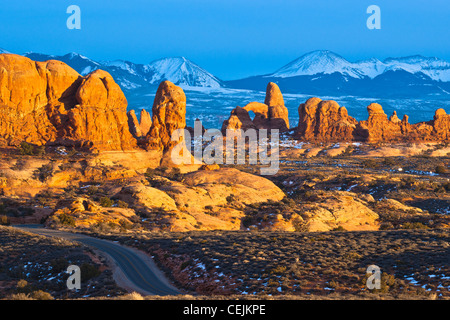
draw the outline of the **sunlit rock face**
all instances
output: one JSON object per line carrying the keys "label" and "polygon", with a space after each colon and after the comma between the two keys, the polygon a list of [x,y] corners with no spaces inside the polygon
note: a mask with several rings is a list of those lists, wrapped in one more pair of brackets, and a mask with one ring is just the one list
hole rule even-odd
{"label": "sunlit rock face", "polygon": [[122,91],[107,72],[98,69],[84,78],[63,62],[52,60],[44,62],[36,62],[22,56],[10,54],[0,54],[0,137],[9,144],[16,144],[21,141],[41,145],[54,143],[69,146],[103,150],[118,150],[131,149],[136,146],[136,142],[129,130],[126,112],[127,101]]}

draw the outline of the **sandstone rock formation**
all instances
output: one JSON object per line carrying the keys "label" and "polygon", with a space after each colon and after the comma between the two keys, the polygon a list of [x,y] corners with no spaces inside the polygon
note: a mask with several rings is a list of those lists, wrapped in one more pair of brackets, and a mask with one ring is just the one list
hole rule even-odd
{"label": "sandstone rock formation", "polygon": [[370,209],[367,200],[354,193],[341,191],[335,191],[330,193],[325,193],[318,198],[320,199],[311,204],[306,204],[304,207],[305,212],[303,214],[305,222],[305,228],[309,231],[329,231],[341,227],[347,231],[364,230],[379,230],[378,214]]}
{"label": "sandstone rock formation", "polygon": [[149,112],[148,113],[145,109],[141,109],[140,116],[140,120],[139,124],[141,132],[143,136],[146,136],[150,129],[152,124],[151,116]]}
{"label": "sandstone rock formation", "polygon": [[275,83],[271,82],[267,85],[265,103],[269,108],[269,116],[270,124],[271,128],[277,128],[281,131],[286,131],[289,127],[288,110],[285,106],[283,97],[279,88]]}
{"label": "sandstone rock formation", "polygon": [[299,111],[299,123],[297,131],[298,135],[305,139],[336,140],[340,140],[345,141],[353,139],[353,132],[357,123],[355,119],[349,116],[346,107],[341,107],[334,101],[323,101],[318,98],[310,98],[304,104],[300,104],[298,111]]}
{"label": "sandstone rock formation", "polygon": [[353,118],[349,116],[345,107],[341,107],[334,101],[323,101],[318,98],[311,98],[299,106],[299,123],[296,132],[296,136],[300,139],[305,140],[326,142],[327,141],[356,141],[377,142],[381,141],[388,142],[434,141],[450,141],[450,115],[446,114],[445,109],[438,109],[433,120],[426,122],[422,122],[415,124],[409,124],[407,114],[400,120],[395,111],[389,119],[381,105],[374,103],[370,104],[367,108],[369,115],[368,119],[363,121],[357,121]]}
{"label": "sandstone rock formation", "polygon": [[165,152],[171,149],[182,141],[182,137],[177,141],[171,141],[172,135],[176,129],[184,129],[186,125],[185,117],[186,113],[186,97],[183,90],[169,81],[164,81],[159,86],[154,101],[152,109],[153,116],[151,128],[147,134],[145,148],[150,149],[162,150]]}
{"label": "sandstone rock formation", "polygon": [[[284,104],[284,99],[278,86],[274,83],[270,82],[267,87],[265,101],[265,103],[251,102],[243,108],[239,106],[232,110],[230,118],[223,123],[222,128],[222,132],[225,133],[227,129],[230,130],[236,130],[240,129],[244,130],[253,129],[279,129],[281,132],[289,129],[288,111]],[[255,115],[253,119],[251,119],[249,112],[253,112]]]}
{"label": "sandstone rock formation", "polygon": [[138,138],[145,137],[149,131],[152,123],[151,117],[149,113],[144,109],[142,109],[140,115],[140,121],[138,121],[136,114],[134,110],[131,110],[127,112],[128,122],[129,128],[132,135],[136,138]]}
{"label": "sandstone rock formation", "polygon": [[95,148],[101,150],[116,150],[131,149],[136,146],[136,141],[129,132],[128,121],[126,114],[127,101],[120,88],[107,72],[98,69],[85,77],[80,76],[76,71],[60,61],[35,62],[25,57],[11,54],[0,54],[0,137],[11,144],[23,141],[39,145],[55,143],[75,147]]}
{"label": "sandstone rock formation", "polygon": [[113,226],[118,229],[128,226],[132,226],[137,217],[132,209],[111,207],[109,208],[104,208],[96,204],[92,200],[78,196],[75,200],[63,201],[57,205],[57,210],[46,220],[45,224],[48,226],[67,223],[66,221],[68,216],[73,218],[74,227],[90,228],[91,227],[99,227],[104,224],[110,228]]}
{"label": "sandstone rock formation", "polygon": [[130,130],[130,132],[135,138],[139,138],[142,136],[143,136],[138,119],[137,118],[134,110],[131,110],[127,112],[128,121],[128,125]]}

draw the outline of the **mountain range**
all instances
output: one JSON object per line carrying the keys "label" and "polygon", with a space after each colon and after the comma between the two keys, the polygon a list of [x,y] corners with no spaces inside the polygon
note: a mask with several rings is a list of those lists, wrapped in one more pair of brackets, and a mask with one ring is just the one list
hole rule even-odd
{"label": "mountain range", "polygon": [[[389,58],[382,61],[375,58],[355,62],[351,62],[331,51],[325,50],[319,50],[305,54],[270,74],[259,75],[236,80],[224,81],[184,57],[173,57],[156,60],[148,64],[139,64],[124,60],[106,61],[95,61],[77,53],[70,53],[63,56],[58,56],[31,52],[23,55],[33,60],[42,61],[53,59],[63,61],[84,76],[96,69],[102,69],[108,71],[125,92],[135,92],[139,89],[147,90],[156,86],[163,80],[169,80],[175,84],[186,87],[207,88],[219,89],[226,88],[245,89],[263,91],[268,82],[276,82],[284,93],[302,93],[322,96],[331,95],[347,95],[369,97],[441,97],[448,98],[450,94],[450,62],[437,58],[424,57],[419,55],[397,58]],[[5,50],[0,49],[0,53],[9,53]]]}
{"label": "mountain range", "polygon": [[450,94],[450,63],[442,59],[425,57],[419,55],[397,58],[389,58],[382,61],[375,58],[354,62],[350,62],[336,53],[326,50],[319,50],[308,53],[289,63],[273,73],[264,75],[250,77],[243,79],[228,81],[226,84],[234,88],[251,89],[255,90],[270,81],[277,83],[285,93],[305,93],[317,95],[349,95],[371,97],[410,97],[443,96],[448,98]]}

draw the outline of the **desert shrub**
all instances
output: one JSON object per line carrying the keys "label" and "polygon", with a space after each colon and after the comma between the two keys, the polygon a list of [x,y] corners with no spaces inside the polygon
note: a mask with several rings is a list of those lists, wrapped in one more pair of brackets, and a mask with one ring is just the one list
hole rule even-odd
{"label": "desert shrub", "polygon": [[16,287],[16,292],[20,294],[20,293],[25,294],[29,294],[33,289],[31,285],[25,280],[24,279],[20,279],[17,284]]}
{"label": "desert shrub", "polygon": [[355,150],[355,146],[353,145],[348,145],[345,149],[343,153],[342,154],[343,156],[347,156],[351,155],[354,151]]}
{"label": "desert shrub", "polygon": [[112,201],[109,197],[105,196],[100,198],[99,202],[102,207],[110,207],[114,204],[113,199]]}
{"label": "desert shrub", "polygon": [[87,190],[86,191],[88,195],[96,195],[94,194],[98,193],[99,189],[97,186],[91,185],[87,188]]}
{"label": "desert shrub", "polygon": [[42,182],[44,182],[52,176],[53,172],[53,168],[52,164],[48,163],[50,164],[46,164],[37,169],[33,172],[33,176],[34,178],[39,180]]}
{"label": "desert shrub", "polygon": [[75,227],[76,225],[75,219],[67,212],[63,212],[63,213],[58,216],[60,217],[58,217],[61,224],[64,225],[72,227]]}
{"label": "desert shrub", "polygon": [[183,174],[182,176],[180,168],[174,168],[165,176],[169,179],[177,181],[181,181],[183,178]]}
{"label": "desert shrub", "polygon": [[45,146],[34,146],[24,141],[20,143],[19,149],[19,153],[22,155],[38,155],[38,156],[46,154],[45,153]]}
{"label": "desert shrub", "polygon": [[123,219],[119,221],[119,225],[122,226],[120,227],[126,230],[132,229],[133,225],[133,224],[124,219]]}
{"label": "desert shrub", "polygon": [[287,267],[285,266],[277,266],[270,270],[270,273],[273,274],[280,275],[285,273],[287,269]]}
{"label": "desert shrub", "polygon": [[37,300],[54,300],[54,298],[50,293],[42,291],[43,290],[39,290],[32,292],[30,295],[31,298]]}
{"label": "desert shrub", "polygon": [[401,187],[405,188],[409,188],[413,187],[416,183],[416,179],[413,177],[409,176],[405,178],[402,178],[401,185]]}
{"label": "desert shrub", "polygon": [[403,230],[404,229],[428,229],[429,227],[420,222],[407,222],[402,225]]}
{"label": "desert shrub", "polygon": [[10,225],[10,223],[9,219],[6,215],[2,215],[1,217],[0,215],[0,225]]}
{"label": "desert shrub", "polygon": [[397,163],[396,159],[391,157],[385,157],[383,160],[383,164],[387,167],[391,167],[396,165]]}
{"label": "desert shrub", "polygon": [[18,293],[16,294],[12,294],[7,297],[7,300],[17,300],[22,301],[29,300],[33,300],[28,294],[22,293]]}
{"label": "desert shrub", "polygon": [[448,192],[450,192],[450,182],[447,182],[443,184],[442,187]]}
{"label": "desert shrub", "polygon": [[117,207],[122,208],[128,208],[128,203],[125,202],[121,200],[118,200],[116,204],[117,204]]}
{"label": "desert shrub", "polygon": [[57,258],[50,261],[50,266],[52,267],[52,271],[59,273],[66,270],[69,265],[69,263],[65,258],[61,257]]}
{"label": "desert shrub", "polygon": [[373,169],[378,167],[378,165],[377,161],[376,161],[372,159],[365,159],[367,160],[363,160],[361,164],[364,168],[368,168]]}
{"label": "desert shrub", "polygon": [[235,201],[236,199],[234,194],[230,194],[230,195],[226,197],[226,201],[229,203],[231,203]]}
{"label": "desert shrub", "polygon": [[33,145],[30,144],[24,141],[22,142],[21,142],[19,147],[19,151],[21,155],[33,155],[34,153],[34,149]]}
{"label": "desert shrub", "polygon": [[437,167],[436,165],[435,172],[435,173],[439,174],[443,174],[447,173],[447,168],[443,165],[438,165]]}
{"label": "desert shrub", "polygon": [[44,190],[38,193],[35,198],[36,198],[37,202],[42,206],[48,206],[51,204],[53,195],[51,191],[47,189],[48,190]]}
{"label": "desert shrub", "polygon": [[80,267],[81,277],[81,281],[84,282],[96,277],[100,275],[101,273],[101,271],[95,266],[91,264],[87,263],[83,263]]}
{"label": "desert shrub", "polygon": [[249,216],[246,216],[242,218],[241,222],[244,227],[247,228],[254,224],[255,223],[254,218]]}
{"label": "desert shrub", "polygon": [[45,155],[45,146],[39,146],[35,148],[34,149],[34,155],[40,156]]}

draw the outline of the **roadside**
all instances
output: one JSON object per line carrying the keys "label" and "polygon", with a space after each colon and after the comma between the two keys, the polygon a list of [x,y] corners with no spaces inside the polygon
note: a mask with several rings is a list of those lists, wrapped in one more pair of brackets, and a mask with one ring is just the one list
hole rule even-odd
{"label": "roadside", "polygon": [[116,242],[95,238],[84,235],[54,230],[46,229],[41,225],[19,225],[13,227],[33,233],[50,237],[59,237],[68,240],[78,242],[93,248],[95,252],[105,258],[113,271],[113,277],[117,285],[131,292],[134,291],[144,295],[176,295],[180,294],[179,290],[175,288],[157,267],[149,256],[139,250],[121,245]]}

